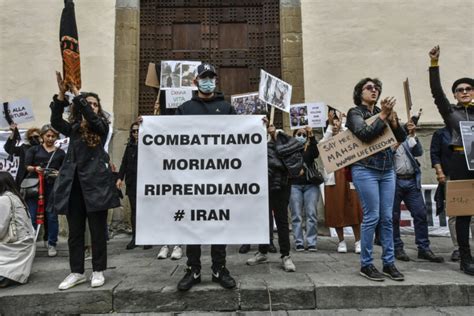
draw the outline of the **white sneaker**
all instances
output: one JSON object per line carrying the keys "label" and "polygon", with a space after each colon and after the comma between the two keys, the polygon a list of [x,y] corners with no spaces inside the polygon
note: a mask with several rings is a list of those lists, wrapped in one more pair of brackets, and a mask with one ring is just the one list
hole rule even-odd
{"label": "white sneaker", "polygon": [[55,246],[48,245],[48,255],[49,257],[53,257],[57,256],[57,251]]}
{"label": "white sneaker", "polygon": [[360,241],[361,240],[355,242],[355,252],[356,254],[360,254],[361,252],[361,245]]}
{"label": "white sneaker", "polygon": [[296,268],[290,256],[286,256],[282,258],[282,263],[283,269],[287,272],[295,272],[296,270]]}
{"label": "white sneaker", "polygon": [[157,259],[166,259],[168,255],[169,251],[169,250],[168,246],[165,245],[164,247],[163,245],[159,252],[157,256]]}
{"label": "white sneaker", "polygon": [[174,260],[178,260],[182,258],[183,252],[181,246],[174,246],[172,253],[170,257],[170,259]]}
{"label": "white sneaker", "polygon": [[62,281],[58,287],[59,290],[66,290],[75,286],[82,283],[86,282],[86,279],[85,274],[73,273],[71,273]]}
{"label": "white sneaker", "polygon": [[345,241],[344,240],[340,242],[339,242],[337,250],[338,253],[347,253],[347,246]]}
{"label": "white sneaker", "polygon": [[268,262],[268,260],[266,254],[263,254],[259,252],[257,252],[253,257],[247,260],[246,264],[251,266],[259,264]]}
{"label": "white sneaker", "polygon": [[103,276],[103,271],[93,271],[90,280],[91,278],[91,287],[96,288],[94,287],[99,287],[103,285],[104,285],[105,281],[104,274]]}

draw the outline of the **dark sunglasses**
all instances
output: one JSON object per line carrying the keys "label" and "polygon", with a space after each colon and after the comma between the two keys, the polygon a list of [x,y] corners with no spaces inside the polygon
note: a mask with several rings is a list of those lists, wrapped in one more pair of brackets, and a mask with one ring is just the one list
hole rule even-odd
{"label": "dark sunglasses", "polygon": [[139,131],[139,129],[132,129],[132,131],[131,129],[132,133],[138,133]]}
{"label": "dark sunglasses", "polygon": [[295,135],[300,137],[301,136],[306,137],[307,136],[306,133],[299,132]]}
{"label": "dark sunglasses", "polygon": [[472,91],[472,87],[467,87],[463,88],[457,88],[455,91],[455,92],[460,93],[468,93]]}
{"label": "dark sunglasses", "polygon": [[363,89],[371,91],[379,91],[380,93],[380,87],[379,87],[376,85],[368,85],[363,88]]}

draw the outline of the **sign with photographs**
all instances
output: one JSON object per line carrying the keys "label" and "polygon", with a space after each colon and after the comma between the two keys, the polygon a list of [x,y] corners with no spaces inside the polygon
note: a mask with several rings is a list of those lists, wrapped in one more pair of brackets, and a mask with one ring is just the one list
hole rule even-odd
{"label": "sign with photographs", "polygon": [[[319,153],[325,169],[327,173],[333,172],[380,151],[397,143],[396,139],[391,129],[387,126],[384,130],[383,134],[369,143],[365,143],[360,140],[348,129],[334,136],[326,141],[318,143]],[[370,124],[379,116],[374,116],[366,120],[366,124]]]}
{"label": "sign with photographs", "polygon": [[[21,99],[15,101],[9,102],[8,107],[10,115],[14,123],[21,124],[34,121],[35,119],[32,107],[31,101],[27,99]],[[0,127],[3,128],[8,128],[9,125],[5,117],[3,106],[1,108]]]}
{"label": "sign with photographs", "polygon": [[237,114],[243,115],[256,114],[263,114],[267,112],[267,108],[266,103],[259,99],[258,92],[252,92],[254,93],[239,94],[231,96],[231,104],[235,109]]}
{"label": "sign with photographs", "polygon": [[474,171],[474,121],[461,121],[460,124],[460,128],[463,144],[466,159],[467,165],[469,170]]}
{"label": "sign with photographs", "polygon": [[160,88],[165,90],[168,89],[190,89],[197,90],[197,88],[194,84],[193,81],[197,75],[197,66],[202,63],[199,61],[162,61],[161,64]]}
{"label": "sign with photographs", "polygon": [[313,128],[326,126],[327,115],[325,109],[325,103],[318,103],[296,104],[290,106],[290,129],[298,129],[306,127],[304,126],[309,126]]}
{"label": "sign with photographs", "polygon": [[183,116],[144,116],[139,131],[137,185],[137,244],[269,244],[267,143],[267,134],[261,115],[201,115],[198,120],[196,116],[187,115]]}
{"label": "sign with photographs", "polygon": [[292,90],[292,86],[278,78],[268,73],[261,69],[260,75],[259,94],[259,98],[263,101],[283,111],[288,112],[290,111],[290,106]]}
{"label": "sign with photographs", "polygon": [[168,89],[170,90],[165,90],[166,92],[166,108],[176,108],[183,103],[189,100],[191,100],[193,92],[193,90],[189,89]]}

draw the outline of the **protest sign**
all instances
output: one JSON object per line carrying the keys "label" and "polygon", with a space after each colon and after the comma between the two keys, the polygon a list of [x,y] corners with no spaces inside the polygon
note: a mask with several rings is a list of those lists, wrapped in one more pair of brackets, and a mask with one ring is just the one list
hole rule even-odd
{"label": "protest sign", "polygon": [[468,169],[472,171],[474,170],[474,121],[462,121],[458,124],[460,124],[460,128],[463,144]]}
{"label": "protest sign", "polygon": [[189,89],[171,89],[169,90],[165,90],[166,92],[166,108],[176,108],[180,105],[186,101],[191,100],[192,96],[193,90]]}
{"label": "protest sign", "polygon": [[[10,157],[14,159],[10,160],[8,159],[9,157],[8,153],[5,152],[4,147],[5,143],[7,139],[11,134],[11,132],[9,131],[0,131],[0,171],[5,171],[9,172],[15,179],[19,165],[19,157],[17,156]],[[21,138],[23,138],[26,131],[27,130],[19,130]]]}
{"label": "protest sign", "polygon": [[137,186],[137,244],[256,244],[269,242],[267,145],[266,130],[262,123],[262,116],[255,115],[247,116],[204,115],[199,117],[193,116],[144,116],[139,132]]}
{"label": "protest sign", "polygon": [[454,180],[447,182],[446,195],[446,211],[449,216],[469,216],[474,215],[474,180]]}
{"label": "protest sign", "polygon": [[145,81],[145,85],[151,87],[157,88],[159,89],[160,88],[160,84],[158,78],[156,66],[157,65],[153,63],[149,63],[147,71],[147,73]]}
{"label": "protest sign", "polygon": [[[9,102],[8,106],[10,115],[15,124],[20,124],[36,120],[35,119],[32,107],[31,101],[27,99],[22,99],[18,100]],[[10,126],[5,118],[4,108],[1,107],[2,114],[0,118],[0,128],[6,128]]]}
{"label": "protest sign", "polygon": [[292,91],[292,86],[278,78],[268,73],[261,69],[260,75],[259,92],[259,98],[263,101],[270,104],[275,107],[285,112],[289,112],[290,108],[291,97]]}
{"label": "protest sign", "polygon": [[[369,156],[397,143],[394,135],[391,129],[387,126],[384,130],[383,134],[369,143],[365,143],[358,139],[350,130],[346,130],[325,141],[318,144],[319,153],[324,166],[327,173],[333,172],[344,167],[354,163],[364,158]],[[370,124],[379,116],[374,116],[366,120],[366,124]]]}
{"label": "protest sign", "polygon": [[304,126],[309,126],[313,128],[326,126],[327,115],[325,109],[325,103],[308,103],[306,104],[295,104],[290,106],[290,129],[298,129],[306,127]]}
{"label": "protest sign", "polygon": [[259,99],[258,92],[252,92],[254,93],[249,93],[233,95],[231,97],[231,104],[235,109],[237,114],[241,115],[258,114],[266,113],[267,109],[266,103]]}
{"label": "protest sign", "polygon": [[197,75],[197,66],[202,63],[199,61],[161,61],[161,89],[175,89],[180,88],[197,90],[197,88],[193,82]]}

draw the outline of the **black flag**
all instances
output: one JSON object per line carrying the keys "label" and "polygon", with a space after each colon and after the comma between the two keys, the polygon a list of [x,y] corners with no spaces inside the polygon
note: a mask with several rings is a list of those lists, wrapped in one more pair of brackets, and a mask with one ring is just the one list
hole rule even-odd
{"label": "black flag", "polygon": [[79,91],[81,87],[81,81],[80,60],[78,36],[75,14],[74,4],[73,0],[64,0],[65,6],[62,12],[60,26],[60,45],[63,63],[63,77],[66,84],[74,84]]}

